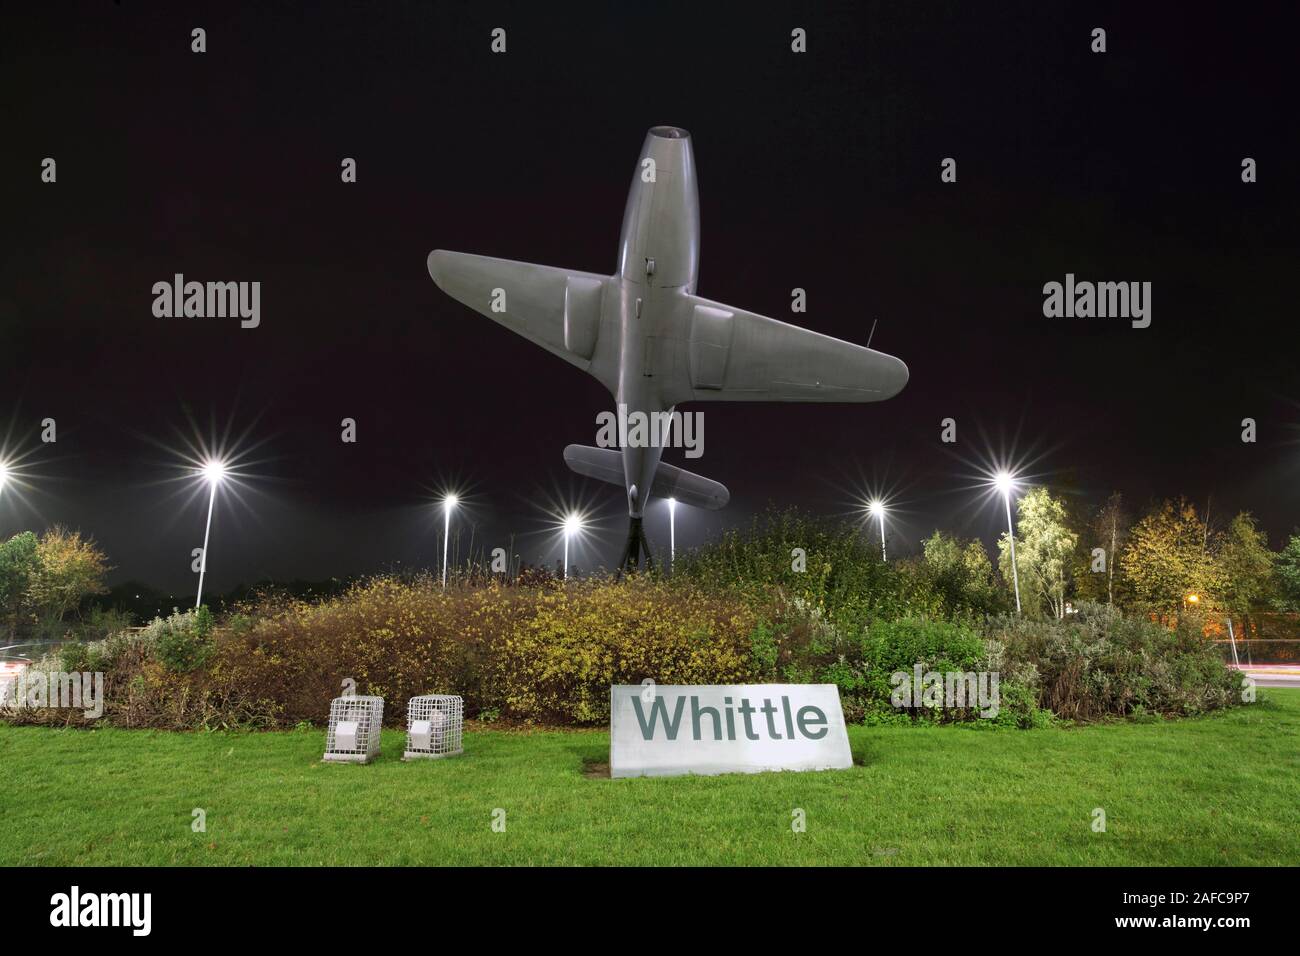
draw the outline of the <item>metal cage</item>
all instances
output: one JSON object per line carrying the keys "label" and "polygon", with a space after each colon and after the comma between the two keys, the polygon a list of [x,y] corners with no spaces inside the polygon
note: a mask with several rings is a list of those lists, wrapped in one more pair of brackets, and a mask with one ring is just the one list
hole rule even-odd
{"label": "metal cage", "polygon": [[372,696],[346,696],[333,699],[331,706],[324,760],[335,762],[369,763],[379,754],[384,698]]}
{"label": "metal cage", "polygon": [[408,703],[408,727],[404,759],[439,758],[461,754],[463,750],[462,741],[463,719],[463,697],[451,695],[422,695],[411,698]]}

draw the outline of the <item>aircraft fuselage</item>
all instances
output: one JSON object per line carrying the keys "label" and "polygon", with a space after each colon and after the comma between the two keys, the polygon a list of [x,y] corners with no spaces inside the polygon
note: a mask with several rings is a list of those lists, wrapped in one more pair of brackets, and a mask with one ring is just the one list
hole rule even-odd
{"label": "aircraft fuselage", "polygon": [[[655,127],[648,132],[627,199],[620,240],[618,267],[605,297],[605,308],[614,314],[602,317],[602,327],[618,329],[618,378],[613,391],[616,402],[631,412],[653,413],[672,410],[672,398],[662,393],[658,363],[669,359],[668,342],[681,334],[674,329],[685,302],[683,296],[694,293],[697,284],[700,234],[698,188],[691,140],[686,132],[674,127]],[[641,517],[663,451],[662,447],[625,447],[621,450],[630,516]]]}

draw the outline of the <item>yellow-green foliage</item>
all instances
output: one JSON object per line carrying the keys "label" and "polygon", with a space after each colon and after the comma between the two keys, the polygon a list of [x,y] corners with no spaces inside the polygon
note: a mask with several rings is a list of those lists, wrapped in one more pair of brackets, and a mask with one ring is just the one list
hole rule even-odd
{"label": "yellow-green foliage", "polygon": [[552,721],[586,723],[608,720],[610,684],[636,684],[647,678],[661,684],[731,683],[744,679],[750,672],[750,637],[756,623],[753,613],[742,605],[689,588],[637,581],[584,585],[539,593],[532,615],[506,637],[497,660],[506,713]]}
{"label": "yellow-green foliage", "polygon": [[495,585],[443,589],[437,581],[378,578],[359,584],[340,597],[318,604],[293,602],[259,608],[250,623],[232,622],[218,632],[218,651],[204,674],[194,676],[212,696],[256,702],[280,724],[324,720],[332,697],[340,695],[345,678],[355,679],[357,692],[384,695],[386,720],[401,723],[407,698],[422,693],[463,694],[470,715],[487,713],[513,719],[561,723],[596,723],[607,720],[609,685],[652,679],[659,683],[724,683],[749,676],[750,638],[756,623],[755,614],[738,601],[679,586],[639,579],[622,582],[572,582],[566,587],[507,588]]}

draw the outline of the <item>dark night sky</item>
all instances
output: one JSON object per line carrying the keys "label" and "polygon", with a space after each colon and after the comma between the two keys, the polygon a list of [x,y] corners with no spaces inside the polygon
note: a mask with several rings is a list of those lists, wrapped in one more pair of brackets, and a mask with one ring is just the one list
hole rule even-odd
{"label": "dark night sky", "polygon": [[[1293,22],[1241,3],[1132,12],[1127,5],[967,4],[680,5],[394,4],[325,6],[138,4],[126,0],[4,14],[3,242],[0,255],[0,424],[30,477],[24,496],[0,495],[0,533],[61,521],[96,535],[124,578],[189,588],[189,549],[201,543],[203,503],[172,477],[183,434],[247,433],[247,490],[218,504],[209,571],[217,589],[268,576],[320,578],[438,559],[436,489],[451,481],[470,489],[479,543],[521,534],[525,557],[558,556],[558,539],[540,533],[544,500],[582,499],[598,507],[609,534],[577,560],[613,562],[624,527],[620,492],[570,476],[560,455],[567,442],[593,443],[596,413],[612,403],[594,380],[441,294],[425,272],[428,251],[443,248],[612,273],[624,200],[646,128],[671,123],[693,132],[703,221],[700,295],[788,320],[791,288],[808,289],[808,328],[865,343],[905,359],[912,381],[895,400],[862,406],[707,404],[705,456],[687,466],[729,485],[728,510],[678,516],[681,545],[778,502],[838,513],[871,482],[897,498],[896,550],[905,551],[936,526],[993,541],[1001,515],[969,488],[980,459],[1002,450],[1030,462],[1027,471],[1084,504],[1121,489],[1135,508],[1169,494],[1257,512],[1276,543],[1300,521],[1300,378],[1295,371],[1298,142]],[[151,286],[179,271],[193,279],[262,281],[262,327],[243,331],[234,319],[155,319]],[[1138,331],[1120,319],[1044,319],[1041,286],[1070,272],[1082,279],[1153,282],[1153,325]],[[662,504],[647,523],[652,543],[667,543]],[[939,443],[939,420],[958,419],[958,446]],[[1108,29],[1109,53],[1088,52],[1092,27]],[[1257,158],[1260,182],[1240,183],[1241,157]],[[489,31],[506,27],[509,53],[489,53]],[[942,157],[958,159],[958,184],[938,181]],[[39,421],[57,418],[58,444],[40,444]],[[342,417],[358,419],[359,443],[339,442]],[[358,159],[358,184],[339,182],[342,157]],[[794,26],[808,29],[809,53],[789,52]],[[38,181],[43,157],[58,160],[58,184]],[[1259,443],[1239,441],[1244,416],[1258,419]],[[189,52],[193,26],[207,29],[208,53]]]}

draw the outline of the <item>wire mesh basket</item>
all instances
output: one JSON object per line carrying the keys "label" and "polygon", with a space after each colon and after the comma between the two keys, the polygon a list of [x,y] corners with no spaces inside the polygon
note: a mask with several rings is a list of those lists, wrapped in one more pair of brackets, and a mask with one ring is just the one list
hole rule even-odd
{"label": "wire mesh basket", "polygon": [[333,699],[331,706],[324,760],[335,762],[369,763],[379,754],[384,698],[371,696],[346,696]]}
{"label": "wire mesh basket", "polygon": [[463,752],[462,740],[463,722],[463,697],[453,695],[421,695],[411,698],[408,704],[408,728],[404,759],[437,758],[457,755]]}

